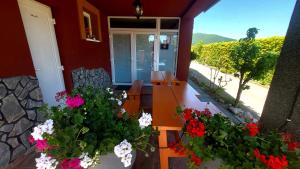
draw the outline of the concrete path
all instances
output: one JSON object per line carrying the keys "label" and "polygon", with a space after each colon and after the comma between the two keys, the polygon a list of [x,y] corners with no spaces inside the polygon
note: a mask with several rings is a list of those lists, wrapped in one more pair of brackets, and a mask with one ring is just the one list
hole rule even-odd
{"label": "concrete path", "polygon": [[[244,105],[250,108],[254,111],[260,116],[262,112],[269,88],[256,84],[252,82],[247,83],[249,84],[250,88],[249,90],[244,90],[241,97],[241,101],[242,101]],[[225,92],[226,92],[230,95],[235,98],[237,92],[239,80],[235,77],[231,75],[227,75],[227,79],[231,78],[232,79],[224,88]],[[210,79],[210,77],[211,71],[209,67],[198,63],[194,61],[190,64],[190,68],[196,70],[200,73],[207,79],[204,80]],[[219,76],[223,76],[224,78],[224,73],[219,73]]]}
{"label": "concrete path", "polygon": [[241,123],[241,121],[233,114],[226,109],[225,106],[216,101],[204,91],[197,85],[191,80],[189,80],[188,83],[199,93],[201,97],[199,97],[199,100],[202,102],[209,102],[213,104],[215,106],[226,116],[233,122],[237,124],[237,123]]}

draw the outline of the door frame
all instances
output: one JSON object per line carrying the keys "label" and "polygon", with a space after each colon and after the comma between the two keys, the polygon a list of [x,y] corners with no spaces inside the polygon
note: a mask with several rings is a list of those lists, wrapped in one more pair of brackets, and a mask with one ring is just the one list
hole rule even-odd
{"label": "door frame", "polygon": [[[113,34],[123,33],[124,34],[131,34],[131,46],[133,46],[132,42],[136,42],[135,35],[135,34],[144,33],[153,34],[151,33],[155,34],[154,54],[155,56],[154,70],[159,70],[159,62],[160,40],[160,33],[163,32],[172,32],[177,33],[178,39],[177,49],[177,53],[175,57],[174,68],[174,75],[176,76],[177,72],[178,52],[180,37],[180,32],[181,18],[179,17],[140,17],[143,19],[156,19],[156,28],[111,28],[110,23],[110,18],[137,18],[133,16],[108,16],[107,18],[109,35],[110,43],[109,41],[110,49],[110,57],[111,63],[112,81],[114,85],[131,85],[136,78],[136,72],[134,72],[136,69],[136,60],[133,65],[133,59],[136,59],[136,51],[135,44],[131,49],[131,55],[132,62],[131,66],[132,76],[131,83],[116,83],[115,80],[115,68],[114,63],[113,42]],[[178,19],[179,21],[179,25],[177,30],[167,29],[160,29],[160,23],[161,19]]]}
{"label": "door frame", "polygon": [[[55,73],[60,83],[59,86],[62,90],[65,90],[65,84],[63,74],[64,67],[63,66],[61,63],[59,52],[58,44],[57,43],[56,34],[54,26],[55,24],[55,20],[53,17],[51,7],[40,2],[33,0],[18,0],[18,4],[20,13],[21,15],[21,8],[23,8],[27,6],[36,10],[40,10],[41,7],[42,9],[47,11],[49,28],[50,30],[49,35],[50,33],[50,39],[49,39],[51,46],[51,50],[53,54],[54,57],[52,58],[56,68],[56,73]],[[27,42],[30,49],[29,40],[30,42],[30,38],[27,37],[26,29],[26,24],[23,23],[24,21],[22,15],[21,16],[21,17],[24,29],[26,37]],[[35,71],[36,76],[37,76],[37,72],[40,69],[35,62],[33,57],[32,54],[31,55],[31,57]],[[31,49],[30,52],[31,53]]]}
{"label": "door frame", "polygon": [[[159,60],[158,55],[157,45],[159,42],[157,36],[158,38],[157,32],[153,31],[147,31],[139,29],[140,30],[135,30],[131,29],[130,31],[128,30],[118,30],[110,31],[109,37],[110,41],[110,48],[111,58],[110,56],[111,61],[112,75],[112,80],[113,84],[118,85],[130,85],[137,79],[136,64],[136,35],[139,34],[154,34],[155,38],[154,43],[154,69],[155,71],[158,70],[158,64]],[[131,43],[131,67],[131,82],[129,83],[117,83],[115,80],[115,71],[114,56],[113,39],[113,35],[116,34],[126,34],[130,35]],[[148,85],[150,84],[146,84],[144,85]]]}

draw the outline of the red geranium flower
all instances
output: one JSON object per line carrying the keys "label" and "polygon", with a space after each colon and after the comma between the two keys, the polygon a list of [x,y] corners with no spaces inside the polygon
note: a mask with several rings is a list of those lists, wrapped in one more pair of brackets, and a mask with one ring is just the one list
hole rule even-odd
{"label": "red geranium flower", "polygon": [[290,133],[282,133],[282,138],[284,142],[289,143],[292,141],[293,135]]}
{"label": "red geranium flower", "polygon": [[245,126],[248,128],[249,134],[251,136],[256,136],[258,134],[259,130],[259,129],[256,123],[249,123]]}
{"label": "red geranium flower", "polygon": [[210,117],[212,116],[212,114],[209,110],[208,108],[204,108],[206,109],[202,112],[205,116]]}
{"label": "red geranium flower", "polygon": [[293,151],[295,151],[299,146],[300,148],[300,142],[290,142],[288,145],[288,150]]}
{"label": "red geranium flower", "polygon": [[258,159],[269,168],[274,169],[284,169],[288,166],[288,162],[286,158],[286,156],[278,157],[280,156],[275,156],[271,155],[267,157],[266,155],[259,153],[261,152],[257,149],[255,149],[254,152],[255,157]]}
{"label": "red geranium flower", "polygon": [[195,136],[202,137],[205,133],[205,127],[204,123],[198,121],[198,120],[193,119],[191,120],[190,121],[187,126],[187,130],[188,134],[192,137],[197,137]]}
{"label": "red geranium flower", "polygon": [[199,157],[194,153],[191,154],[191,159],[196,166],[200,166],[202,162],[201,158]]}
{"label": "red geranium flower", "polygon": [[183,111],[184,117],[184,118],[186,121],[192,119],[192,114],[193,110],[191,109],[186,109]]}

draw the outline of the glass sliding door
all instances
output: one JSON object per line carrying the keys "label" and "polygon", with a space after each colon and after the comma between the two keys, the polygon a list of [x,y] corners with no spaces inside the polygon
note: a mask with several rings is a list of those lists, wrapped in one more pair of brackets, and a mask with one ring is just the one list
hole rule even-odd
{"label": "glass sliding door", "polygon": [[131,83],[132,81],[132,71],[131,46],[131,33],[114,33],[112,37],[113,39],[113,55],[114,73],[114,77],[115,83]]}
{"label": "glass sliding door", "polygon": [[155,34],[147,33],[141,34],[143,33],[137,33],[135,37],[136,59],[136,66],[135,64],[136,70],[136,79],[138,80],[142,80],[145,82],[143,83],[149,84],[150,82],[151,75],[151,71],[154,70],[154,66],[155,48]]}
{"label": "glass sliding door", "polygon": [[158,66],[159,71],[169,71],[173,74],[175,73],[176,65],[176,61],[178,49],[178,32],[161,32],[160,37],[160,41],[159,60]]}

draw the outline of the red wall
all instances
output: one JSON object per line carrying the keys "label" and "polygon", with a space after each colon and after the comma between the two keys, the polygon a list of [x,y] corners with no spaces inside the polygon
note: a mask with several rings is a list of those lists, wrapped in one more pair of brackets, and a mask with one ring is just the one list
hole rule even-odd
{"label": "red wall", "polygon": [[181,18],[180,28],[179,39],[180,39],[179,43],[178,54],[177,69],[177,73],[176,75],[179,80],[184,80],[185,82],[188,78],[188,76],[190,61],[190,55],[192,39],[193,27],[194,18],[188,18],[182,17],[184,18]]}
{"label": "red wall", "polygon": [[0,19],[1,23],[0,28],[0,78],[13,76],[24,75],[35,75],[35,74],[27,41],[17,2],[16,0],[7,0],[1,1],[0,10]]}
{"label": "red wall", "polygon": [[[111,74],[109,47],[109,42],[107,20],[107,16],[101,13],[102,42],[98,43],[85,41],[80,39],[80,32],[78,20],[77,7],[76,1],[68,1],[38,0],[41,2],[51,7],[53,16],[56,20],[55,29],[61,62],[65,69],[63,72],[66,86],[68,90],[72,89],[72,82],[71,71],[79,67],[94,68],[102,67]],[[0,7],[1,14],[0,16],[3,22],[7,26],[1,25],[0,28],[0,32],[5,34],[5,41],[1,39],[0,41],[1,49],[1,54],[0,77],[14,76],[19,75],[34,75],[34,71],[28,46],[20,14],[17,2],[17,0],[5,0]],[[7,39],[11,39],[8,42]]]}
{"label": "red wall", "polygon": [[[76,1],[68,1],[38,0],[41,2],[51,7],[53,16],[56,20],[55,30],[57,39],[61,62],[65,69],[63,72],[66,86],[68,90],[72,89],[72,82],[71,71],[79,67],[93,68],[102,67],[111,74],[108,28],[106,15],[101,12],[101,19],[102,41],[101,43],[88,42],[80,39],[80,32],[79,27]],[[4,0],[0,7],[0,20],[6,24],[0,26],[1,39],[0,42],[1,57],[0,68],[0,78],[21,75],[35,75],[30,53],[25,34],[17,2],[17,0]],[[180,37],[178,56],[177,78],[181,80],[187,80],[190,60],[190,52],[193,24],[193,18],[181,18]]]}
{"label": "red wall", "polygon": [[51,7],[53,16],[56,20],[56,24],[55,27],[60,56],[62,64],[65,68],[64,73],[65,84],[67,89],[72,89],[72,79],[71,72],[72,70],[80,67],[91,68],[97,68],[101,67],[111,74],[110,61],[109,41],[107,20],[107,16],[101,13],[101,20],[102,42],[98,43],[85,41],[80,38],[80,32],[78,18],[77,9],[77,5],[76,1],[66,1],[38,0],[41,2]]}

